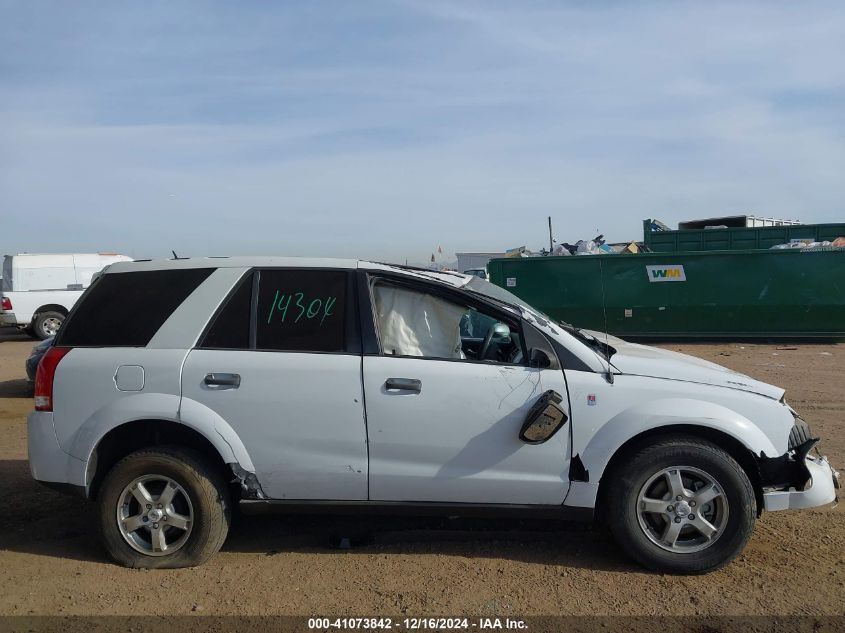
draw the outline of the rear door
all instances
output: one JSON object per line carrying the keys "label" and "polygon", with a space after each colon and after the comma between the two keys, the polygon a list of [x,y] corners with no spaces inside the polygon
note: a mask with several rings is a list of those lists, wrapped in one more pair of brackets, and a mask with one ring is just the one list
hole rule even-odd
{"label": "rear door", "polygon": [[361,358],[355,295],[352,280],[354,271],[286,268],[257,270],[247,276],[225,302],[197,349],[191,350],[182,373],[183,397],[200,402],[222,417],[237,433],[251,457],[264,493],[275,499],[363,500],[367,498],[367,453],[361,378]]}

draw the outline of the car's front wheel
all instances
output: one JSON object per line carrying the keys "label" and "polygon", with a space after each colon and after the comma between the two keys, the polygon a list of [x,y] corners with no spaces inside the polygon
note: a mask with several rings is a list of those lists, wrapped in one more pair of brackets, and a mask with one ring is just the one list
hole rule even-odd
{"label": "car's front wheel", "polygon": [[650,569],[673,573],[702,573],[716,569],[728,563],[742,551],[751,535],[756,517],[756,499],[752,485],[742,468],[729,454],[710,442],[690,437],[663,438],[636,450],[609,474],[603,511],[611,531],[617,542],[639,562]]}
{"label": "car's front wheel", "polygon": [[155,568],[174,568],[195,566],[203,563],[220,549],[227,535],[230,519],[230,504],[227,486],[220,473],[198,452],[178,447],[155,447],[134,452],[117,463],[106,476],[98,498],[100,531],[108,553],[117,562],[128,567]]}

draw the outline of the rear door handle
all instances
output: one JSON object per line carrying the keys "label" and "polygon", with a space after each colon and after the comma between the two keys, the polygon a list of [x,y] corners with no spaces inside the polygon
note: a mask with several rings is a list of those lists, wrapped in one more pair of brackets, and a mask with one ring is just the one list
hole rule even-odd
{"label": "rear door handle", "polygon": [[205,375],[204,382],[206,386],[222,389],[235,389],[240,386],[241,378],[239,374],[231,373],[210,373]]}
{"label": "rear door handle", "polygon": [[416,393],[420,393],[422,384],[420,380],[416,379],[400,378],[388,378],[385,383],[385,389],[388,391],[408,391]]}

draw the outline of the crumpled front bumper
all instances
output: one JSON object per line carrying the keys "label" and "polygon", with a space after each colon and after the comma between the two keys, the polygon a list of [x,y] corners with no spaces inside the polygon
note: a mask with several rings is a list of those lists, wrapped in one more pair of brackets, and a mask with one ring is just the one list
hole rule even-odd
{"label": "crumpled front bumper", "polygon": [[816,507],[835,501],[837,497],[837,489],[841,487],[839,473],[831,467],[826,458],[806,456],[805,465],[811,476],[811,483],[807,489],[800,491],[794,489],[770,491],[764,492],[764,509],[770,511]]}

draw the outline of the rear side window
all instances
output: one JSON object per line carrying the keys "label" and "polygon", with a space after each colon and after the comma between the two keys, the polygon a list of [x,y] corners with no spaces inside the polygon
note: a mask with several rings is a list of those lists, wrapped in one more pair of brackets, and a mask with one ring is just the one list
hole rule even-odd
{"label": "rear side window", "polygon": [[146,346],[158,330],[176,309],[211,273],[214,269],[180,269],[103,274],[88,290],[61,329],[57,341],[58,346],[116,346],[137,347]]}
{"label": "rear side window", "polygon": [[344,352],[346,347],[345,333],[347,300],[347,273],[343,271],[321,270],[262,270],[260,274],[256,319],[256,348],[266,350],[331,352]]}
{"label": "rear side window", "polygon": [[241,283],[222,308],[201,344],[200,348],[225,349],[250,349],[250,323],[253,280],[253,274],[249,274]]}

